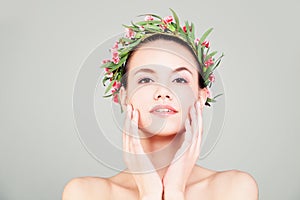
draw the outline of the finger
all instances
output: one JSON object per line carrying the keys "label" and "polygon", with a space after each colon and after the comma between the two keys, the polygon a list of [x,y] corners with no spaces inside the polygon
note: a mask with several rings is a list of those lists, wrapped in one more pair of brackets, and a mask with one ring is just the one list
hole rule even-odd
{"label": "finger", "polygon": [[138,109],[133,109],[132,116],[132,122],[131,127],[132,125],[132,131],[133,131],[132,133],[134,137],[138,137],[138,124],[139,114],[137,110]]}
{"label": "finger", "polygon": [[124,130],[127,135],[129,134],[130,124],[131,118],[131,114],[130,105],[127,105],[126,110],[126,112],[124,122]]}
{"label": "finger", "polygon": [[192,133],[191,129],[190,120],[187,118],[185,122],[185,129],[184,136],[184,140],[180,148],[179,154],[183,153],[188,149],[190,148],[192,141]]}
{"label": "finger", "polygon": [[136,108],[135,110],[134,108],[133,113],[133,117],[131,126],[132,130],[132,145],[133,143],[132,147],[134,148],[134,152],[139,153],[143,153],[143,149],[141,144],[140,139],[138,132],[138,124],[139,114]]}
{"label": "finger", "polygon": [[134,154],[139,154],[144,152],[141,144],[140,139],[138,132],[138,124],[139,114],[137,110],[138,109],[133,109],[132,112],[132,119],[130,125],[130,131],[131,135],[129,136],[130,138],[130,145],[129,147],[131,152],[136,153]]}
{"label": "finger", "polygon": [[127,107],[128,111],[127,109],[128,113],[127,113],[129,118],[132,119],[132,112],[133,108],[131,104],[128,104]]}
{"label": "finger", "polygon": [[191,129],[190,120],[187,118],[185,122],[185,131],[186,129],[185,134],[184,142],[189,143],[191,142],[192,136],[191,138],[192,134]]}
{"label": "finger", "polygon": [[127,106],[126,113],[124,121],[123,136],[123,149],[127,152],[129,152],[129,142],[128,138],[130,127],[130,108],[128,104]]}
{"label": "finger", "polygon": [[197,130],[197,126],[198,124],[197,119],[197,115],[195,105],[194,103],[193,106],[192,106],[190,111],[191,121],[192,138],[192,143],[195,143],[196,142],[197,132],[198,134]]}
{"label": "finger", "polygon": [[197,115],[198,127],[197,146],[198,147],[200,148],[202,138],[203,126],[202,111],[201,106],[199,101],[197,101]]}

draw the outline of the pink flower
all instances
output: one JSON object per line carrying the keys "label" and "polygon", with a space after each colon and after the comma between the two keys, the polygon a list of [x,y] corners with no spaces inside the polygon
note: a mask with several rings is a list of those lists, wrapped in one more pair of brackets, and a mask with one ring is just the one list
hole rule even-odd
{"label": "pink flower", "polygon": [[200,39],[198,38],[197,37],[194,41],[195,45],[198,46]]}
{"label": "pink flower", "polygon": [[214,64],[214,62],[212,58],[211,58],[206,61],[204,62],[206,63],[204,63],[206,67],[208,67]]}
{"label": "pink flower", "polygon": [[155,19],[151,16],[151,15],[147,15],[145,18],[145,21],[151,21]]}
{"label": "pink flower", "polygon": [[118,92],[117,94],[116,89],[115,89],[111,90],[111,91],[113,95],[113,101],[116,103],[120,102],[118,100]]}
{"label": "pink flower", "polygon": [[110,60],[108,59],[104,59],[102,62],[102,64],[104,64],[110,62]]}
{"label": "pink flower", "polygon": [[211,92],[210,88],[207,87],[207,94],[208,98],[212,98],[212,90]]}
{"label": "pink flower", "polygon": [[120,88],[121,84],[119,81],[115,81],[113,84],[113,88],[116,90]]}
{"label": "pink flower", "polygon": [[114,94],[113,96],[113,100],[115,103],[119,103],[118,96],[118,94]]}
{"label": "pink flower", "polygon": [[118,49],[118,42],[115,42],[115,43],[112,49]]}
{"label": "pink flower", "polygon": [[118,64],[120,60],[119,55],[119,53],[117,49],[113,48],[112,51],[112,60],[114,64]]}
{"label": "pink flower", "polygon": [[129,38],[133,38],[135,34],[135,32],[130,28],[126,28],[126,37]]}
{"label": "pink flower", "polygon": [[112,57],[114,58],[119,56],[119,54],[117,50],[115,49],[113,49],[112,52]]}
{"label": "pink flower", "polygon": [[164,16],[163,22],[166,24],[171,23],[173,21],[173,17],[171,16],[166,16],[165,18]]}
{"label": "pink flower", "polygon": [[164,31],[167,27],[164,25],[161,24],[159,25],[162,30]]}
{"label": "pink flower", "polygon": [[140,26],[139,29],[140,31],[144,31],[145,30],[144,26]]}
{"label": "pink flower", "polygon": [[113,73],[109,71],[111,70],[108,68],[104,68],[106,75],[106,77],[111,78],[113,75]]}
{"label": "pink flower", "polygon": [[114,64],[118,64],[120,60],[120,58],[119,57],[116,57],[112,58],[112,60]]}
{"label": "pink flower", "polygon": [[210,82],[214,82],[215,81],[215,77],[213,73],[212,72],[209,76],[209,80]]}
{"label": "pink flower", "polygon": [[[187,32],[187,27],[186,26],[182,26],[184,27],[182,28],[184,32]],[[192,31],[192,27],[190,25],[189,30]]]}
{"label": "pink flower", "polygon": [[201,45],[207,47],[205,48],[209,48],[210,44],[208,41],[204,41],[204,43],[203,41]]}

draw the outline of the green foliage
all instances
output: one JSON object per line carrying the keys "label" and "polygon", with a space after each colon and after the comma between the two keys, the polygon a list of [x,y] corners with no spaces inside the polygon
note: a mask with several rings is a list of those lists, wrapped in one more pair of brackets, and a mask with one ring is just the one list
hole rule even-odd
{"label": "green foliage", "polygon": [[[214,28],[211,28],[204,32],[200,39],[195,37],[195,27],[193,23],[186,21],[183,26],[180,23],[179,17],[174,10],[170,8],[173,18],[172,22],[166,23],[163,18],[158,15],[152,13],[139,15],[138,17],[144,17],[149,16],[153,17],[153,20],[142,20],[137,22],[133,22],[129,25],[124,25],[122,26],[134,32],[133,36],[129,38],[125,36],[120,38],[118,42],[119,42],[118,54],[120,61],[116,64],[111,61],[102,65],[101,68],[107,68],[113,73],[113,77],[104,76],[102,82],[104,86],[107,81],[111,81],[105,90],[105,94],[109,92],[112,88],[114,82],[120,82],[122,76],[124,64],[125,64],[129,54],[135,46],[137,46],[143,39],[146,35],[158,33],[176,35],[186,41],[192,48],[196,54],[197,57],[200,64],[200,72],[203,76],[204,82],[207,87],[211,87],[212,83],[209,79],[210,74],[213,74],[213,72],[219,65],[224,54],[223,54],[216,59],[213,58],[217,53],[217,51],[210,52],[210,47],[206,48],[203,43],[207,38]],[[208,98],[206,104],[207,105],[211,105],[208,103],[216,102],[215,98],[219,96],[219,94],[213,98]],[[209,66],[205,66],[205,64],[209,59],[213,59],[213,63]],[[113,94],[110,94],[103,97],[109,97],[113,96]],[[182,30],[184,25],[186,27],[186,31]],[[197,39],[198,43],[195,43],[195,39]]]}

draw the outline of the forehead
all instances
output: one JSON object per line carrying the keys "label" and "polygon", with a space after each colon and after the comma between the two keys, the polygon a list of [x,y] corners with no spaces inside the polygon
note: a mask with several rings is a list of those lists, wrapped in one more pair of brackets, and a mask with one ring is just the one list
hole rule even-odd
{"label": "forehead", "polygon": [[172,70],[173,70],[179,67],[184,67],[188,68],[191,72],[197,73],[197,63],[192,53],[186,47],[182,45],[172,41],[162,40],[157,40],[144,44],[140,47],[133,53],[128,66],[128,71],[134,71],[138,68],[145,66],[156,66],[154,70],[162,70],[163,68],[157,66],[163,66]]}

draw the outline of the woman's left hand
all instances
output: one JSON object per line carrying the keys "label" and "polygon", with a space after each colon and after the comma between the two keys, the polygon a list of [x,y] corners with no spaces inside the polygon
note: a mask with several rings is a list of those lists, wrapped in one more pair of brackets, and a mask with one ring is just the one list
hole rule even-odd
{"label": "woman's left hand", "polygon": [[[165,197],[169,195],[177,195],[177,199],[179,198],[179,194],[183,199],[183,194],[184,194],[187,181],[196,162],[199,156],[200,152],[200,148],[203,128],[202,127],[202,108],[199,101],[195,101],[197,102],[190,108],[190,120],[188,116],[185,123],[185,129],[186,129],[185,133],[184,140],[180,148],[177,152],[166,173],[163,179],[164,195]],[[177,154],[182,153],[184,151],[180,158]]]}

